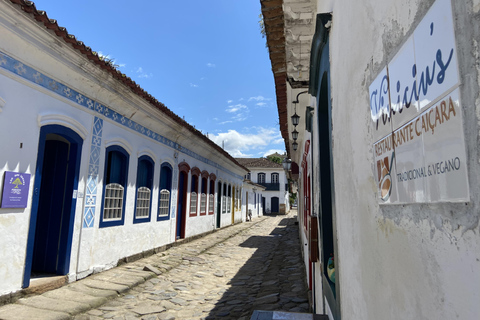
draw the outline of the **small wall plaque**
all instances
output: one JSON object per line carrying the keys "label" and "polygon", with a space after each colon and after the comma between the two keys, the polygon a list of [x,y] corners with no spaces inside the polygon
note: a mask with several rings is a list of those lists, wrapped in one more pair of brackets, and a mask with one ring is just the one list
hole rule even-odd
{"label": "small wall plaque", "polygon": [[1,208],[26,208],[27,206],[29,189],[30,179],[30,174],[26,173],[22,173],[6,171],[4,177],[3,191],[2,194]]}

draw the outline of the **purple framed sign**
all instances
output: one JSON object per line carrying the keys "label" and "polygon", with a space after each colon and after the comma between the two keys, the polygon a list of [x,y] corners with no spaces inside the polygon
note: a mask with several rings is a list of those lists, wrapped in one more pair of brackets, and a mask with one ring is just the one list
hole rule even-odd
{"label": "purple framed sign", "polygon": [[30,180],[30,174],[26,173],[21,173],[6,171],[4,177],[4,184],[2,195],[1,208],[26,208],[27,206],[28,197]]}

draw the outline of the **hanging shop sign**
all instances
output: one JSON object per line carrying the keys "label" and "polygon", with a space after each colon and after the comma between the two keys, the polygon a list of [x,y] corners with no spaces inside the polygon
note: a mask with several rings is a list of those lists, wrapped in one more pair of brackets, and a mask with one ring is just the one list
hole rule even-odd
{"label": "hanging shop sign", "polygon": [[2,198],[1,204],[1,208],[26,208],[27,206],[28,197],[30,181],[30,174],[26,173],[22,173],[6,171],[4,176]]}
{"label": "hanging shop sign", "polygon": [[415,30],[413,34],[370,86],[370,108],[374,133],[373,149],[375,162],[375,178],[378,185],[378,197],[380,203],[411,203],[453,201],[469,201],[469,195],[461,102],[459,91],[459,81],[456,49],[450,0],[437,0]]}

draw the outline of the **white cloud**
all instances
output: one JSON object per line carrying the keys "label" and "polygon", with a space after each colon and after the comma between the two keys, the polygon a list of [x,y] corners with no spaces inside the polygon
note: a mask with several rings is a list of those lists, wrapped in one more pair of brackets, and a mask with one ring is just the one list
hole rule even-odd
{"label": "white cloud", "polygon": [[231,118],[232,120],[237,122],[241,121],[245,121],[248,117],[248,110],[244,113],[239,113],[234,116]]}
{"label": "white cloud", "polygon": [[252,155],[254,150],[259,150],[268,146],[278,139],[280,136],[278,129],[272,128],[261,128],[253,128],[258,131],[255,133],[241,133],[235,130],[229,130],[226,132],[216,134],[209,134],[210,139],[220,146],[223,144],[226,151],[235,157],[247,157]]}
{"label": "white cloud", "polygon": [[200,87],[196,84],[190,83],[190,87],[194,87],[195,88]]}
{"label": "white cloud", "polygon": [[153,77],[153,74],[149,73],[151,74],[141,74],[137,77],[142,78],[146,78],[148,79]]}
{"label": "white cloud", "polygon": [[139,67],[135,69],[135,73],[137,73],[137,77],[142,78],[152,78],[153,76],[153,74],[152,73],[148,73],[144,72],[143,68],[141,67]]}
{"label": "white cloud", "polygon": [[283,141],[285,140],[281,137],[279,138],[272,143],[279,144],[285,142]]}
{"label": "white cloud", "polygon": [[263,97],[264,96],[257,96],[255,97],[251,97],[247,100],[250,101],[267,101],[271,100],[271,99]]}
{"label": "white cloud", "polygon": [[121,68],[126,67],[126,64],[124,63],[117,63],[117,61],[108,54],[107,55],[103,54],[104,53],[100,51],[99,50],[98,55],[102,60],[105,60],[110,62],[117,68]]}
{"label": "white cloud", "polygon": [[285,150],[277,149],[269,149],[271,150],[266,150],[268,151],[263,152],[262,156],[265,157],[269,155],[277,153],[281,155],[285,153]]}
{"label": "white cloud", "polygon": [[247,106],[242,104],[239,104],[235,105],[231,105],[227,107],[226,112],[232,113],[237,112],[244,109],[247,109]]}
{"label": "white cloud", "polygon": [[262,107],[266,105],[267,105],[267,104],[263,102],[260,102],[255,105]]}
{"label": "white cloud", "polygon": [[232,100],[228,100],[227,103],[230,104],[234,101]]}
{"label": "white cloud", "polygon": [[207,65],[206,63],[207,67],[214,68],[216,67],[216,65],[212,63],[207,63]]}

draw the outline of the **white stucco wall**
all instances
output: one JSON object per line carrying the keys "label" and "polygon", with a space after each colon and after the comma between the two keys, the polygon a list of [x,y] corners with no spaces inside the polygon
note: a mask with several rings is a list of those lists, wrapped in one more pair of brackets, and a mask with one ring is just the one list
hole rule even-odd
{"label": "white stucco wall", "polygon": [[272,183],[271,173],[279,173],[279,190],[277,191],[265,190],[261,192],[263,197],[265,197],[265,212],[270,214],[271,210],[271,201],[272,197],[279,197],[279,209],[281,205],[285,205],[287,213],[289,209],[289,202],[288,190],[284,189],[287,182],[287,179],[283,168],[249,168],[251,171],[251,181],[258,184],[258,173],[265,173],[265,183]]}
{"label": "white stucco wall", "polygon": [[480,313],[480,292],[477,287],[480,282],[480,258],[478,174],[478,118],[474,106],[479,110],[478,63],[478,29],[471,30],[471,24],[479,18],[470,1],[452,1],[460,78],[462,82],[460,86],[470,191],[470,201],[461,203],[447,202],[424,204],[379,205],[374,177],[373,139],[369,103],[369,85],[403,45],[434,1],[408,0],[400,2],[392,0],[375,0],[364,2],[346,0],[334,2],[330,42],[333,153],[338,251],[336,255],[338,277],[340,281],[341,313],[344,319],[476,319]]}
{"label": "white stucco wall", "polygon": [[[162,246],[175,240],[178,173],[178,163],[185,160],[191,168],[196,167],[234,185],[241,187],[245,171],[190,132],[180,129],[179,125],[151,106],[68,46],[59,46],[57,38],[8,3],[1,3],[0,18],[0,146],[0,177],[4,176],[5,170],[31,174],[30,188],[27,207],[20,209],[0,208],[0,256],[3,261],[0,265],[0,295],[20,290],[23,282],[38,148],[40,128],[45,125],[56,124],[72,129],[83,139],[80,163],[68,278],[72,280],[84,277],[91,273],[115,266],[120,259]],[[113,145],[121,145],[129,155],[128,179],[125,196],[124,222],[121,226],[100,227],[105,157],[106,148]],[[151,210],[149,222],[134,223],[136,184],[138,158],[147,154],[154,162],[154,171]],[[160,167],[165,161],[173,167],[170,219],[157,221]],[[85,207],[91,203],[85,198],[88,192],[87,185],[92,163],[92,145],[99,143],[98,181],[88,186],[96,186],[93,225],[84,227]],[[186,237],[215,229],[215,215],[189,217],[188,192],[185,231]],[[148,128],[156,128],[154,134],[169,137],[173,131],[182,148],[178,147],[175,142],[168,142],[153,139]],[[222,226],[231,224],[231,214],[228,219],[222,219]],[[86,108],[87,99],[98,103]],[[119,117],[127,114],[133,114],[131,118],[126,117],[123,123]],[[104,124],[96,128],[96,119],[102,119]],[[97,137],[94,133],[98,128],[101,132]],[[134,125],[127,127],[130,119]],[[73,90],[75,95],[69,95]]]}

